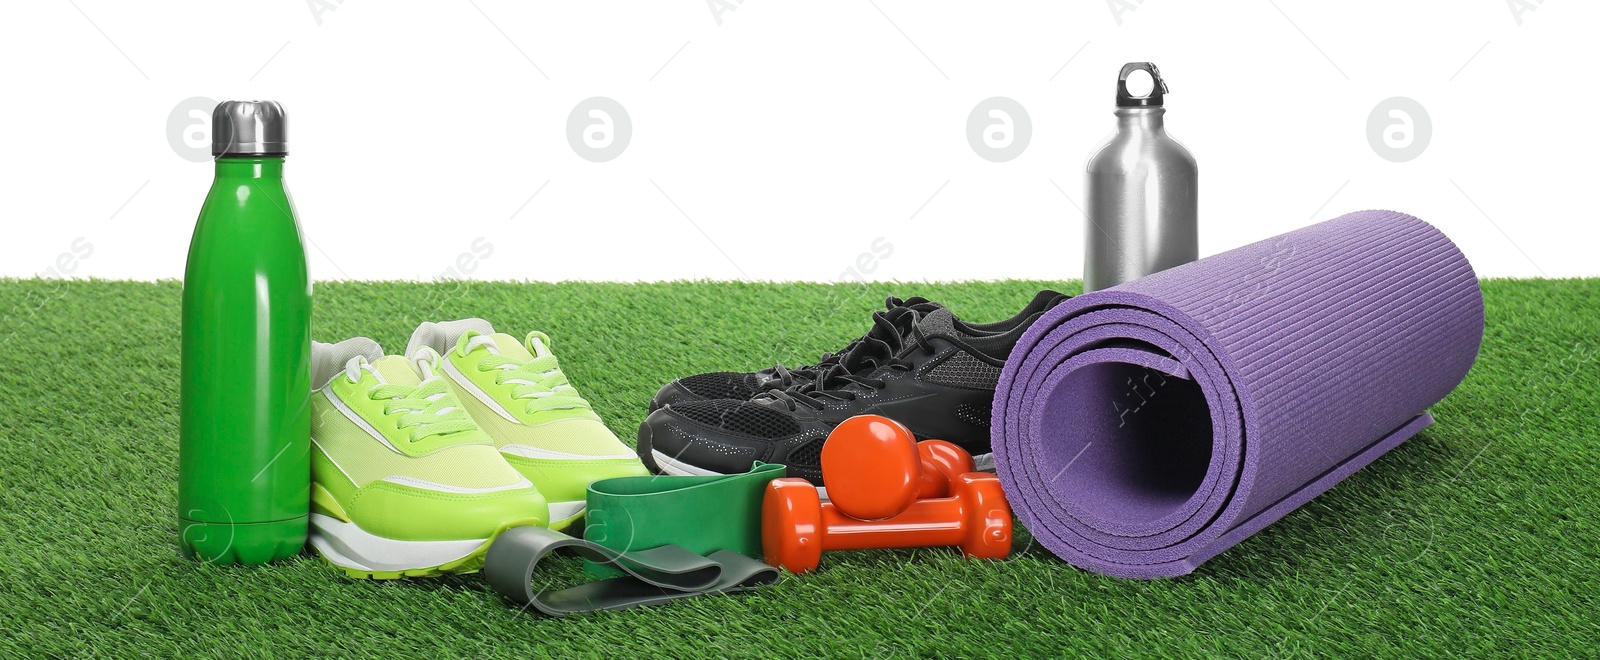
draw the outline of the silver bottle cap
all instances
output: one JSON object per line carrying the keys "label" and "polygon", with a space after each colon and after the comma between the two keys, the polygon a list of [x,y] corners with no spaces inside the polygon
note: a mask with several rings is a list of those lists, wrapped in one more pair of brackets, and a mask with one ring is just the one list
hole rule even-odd
{"label": "silver bottle cap", "polygon": [[287,154],[287,118],[282,106],[276,101],[225,101],[218,104],[212,114],[212,152],[214,156],[227,155],[249,155],[274,156]]}

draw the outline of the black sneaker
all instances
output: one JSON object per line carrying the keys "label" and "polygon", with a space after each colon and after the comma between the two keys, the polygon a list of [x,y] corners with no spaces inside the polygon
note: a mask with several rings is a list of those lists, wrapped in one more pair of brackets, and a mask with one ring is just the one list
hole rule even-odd
{"label": "black sneaker", "polygon": [[[843,355],[856,347],[863,340],[859,337],[837,353],[824,353],[816,364],[790,369],[781,364],[755,372],[716,372],[704,373],[675,380],[660,389],[649,404],[649,411],[653,412],[665,405],[717,399],[731,399],[746,400],[767,391],[790,389],[810,384],[823,372],[837,365]],[[1038,293],[1026,308],[1012,318],[990,323],[966,323],[954,318],[953,323],[963,333],[974,335],[987,335],[1004,333],[1053,306],[1067,296],[1053,291],[1045,290]],[[905,299],[890,297],[885,302],[887,312],[902,307],[910,307],[926,315],[943,306],[920,297]]]}
{"label": "black sneaker", "polygon": [[969,334],[959,329],[949,309],[939,308],[926,314],[910,306],[874,313],[875,327],[811,383],[786,390],[768,390],[748,400],[726,399],[672,403],[650,414],[639,429],[637,449],[647,467],[665,474],[726,474],[748,471],[754,461],[786,464],[789,476],[802,477],[821,487],[820,454],[825,438],[839,422],[858,414],[880,414],[905,424],[920,439],[937,438],[956,443],[973,455],[981,470],[992,466],[989,426],[994,391],[1004,361],[1022,334],[1043,311],[1037,311],[1007,331],[995,334]]}

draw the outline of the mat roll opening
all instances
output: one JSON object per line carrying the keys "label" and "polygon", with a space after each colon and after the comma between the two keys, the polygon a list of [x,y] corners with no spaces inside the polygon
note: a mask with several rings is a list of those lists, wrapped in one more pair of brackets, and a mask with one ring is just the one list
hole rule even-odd
{"label": "mat roll opening", "polygon": [[1040,450],[1035,454],[1036,472],[1052,475],[1053,492],[1064,506],[1078,508],[1088,515],[1124,526],[1145,528],[1180,511],[1195,498],[1212,462],[1213,442],[1210,415],[1200,388],[1195,382],[1140,365],[1121,362],[1091,363],[1067,373],[1044,397],[1042,413],[1049,423],[1036,426]]}

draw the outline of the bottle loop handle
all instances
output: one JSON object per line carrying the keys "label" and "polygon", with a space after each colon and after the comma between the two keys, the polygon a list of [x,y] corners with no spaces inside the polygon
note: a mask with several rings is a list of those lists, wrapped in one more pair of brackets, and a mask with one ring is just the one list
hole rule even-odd
{"label": "bottle loop handle", "polygon": [[[1117,107],[1163,107],[1164,95],[1170,91],[1155,65],[1150,62],[1130,62],[1123,66],[1118,77],[1116,103]],[[1143,70],[1149,73],[1152,79],[1152,88],[1149,94],[1144,96],[1134,96],[1129,91],[1126,83],[1131,72]]]}

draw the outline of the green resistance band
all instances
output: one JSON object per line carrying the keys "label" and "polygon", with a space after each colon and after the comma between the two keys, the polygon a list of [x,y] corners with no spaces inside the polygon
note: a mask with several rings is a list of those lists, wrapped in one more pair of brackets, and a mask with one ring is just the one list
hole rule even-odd
{"label": "green resistance band", "polygon": [[[538,527],[518,527],[503,532],[492,544],[486,556],[484,572],[492,587],[504,596],[553,617],[658,604],[700,594],[744,591],[776,583],[780,578],[779,570],[733,551],[719,551],[705,557],[672,545],[621,554],[589,541]],[[618,567],[625,576],[600,580],[558,590],[534,591],[533,576],[541,560],[564,547],[589,561]]]}
{"label": "green resistance band", "polygon": [[[732,475],[623,477],[596,481],[588,489],[585,539],[578,539],[537,527],[514,528],[499,535],[486,556],[484,571],[493,588],[504,596],[553,616],[650,605],[700,594],[749,590],[778,582],[778,570],[761,562],[761,502],[768,482],[785,475],[784,465],[757,463],[750,472]],[[533,575],[541,559],[564,547],[584,559],[586,572],[604,579],[560,590],[535,591]]]}
{"label": "green resistance band", "polygon": [[[786,475],[785,465],[758,463],[747,473],[727,475],[684,476],[668,475],[612,478],[594,482],[588,487],[586,523],[583,537],[610,550],[623,553],[672,544],[702,556],[726,549],[756,559],[762,558],[761,521],[762,502],[768,482]],[[616,577],[623,572],[608,563],[588,561],[584,569],[596,577]]]}

